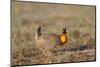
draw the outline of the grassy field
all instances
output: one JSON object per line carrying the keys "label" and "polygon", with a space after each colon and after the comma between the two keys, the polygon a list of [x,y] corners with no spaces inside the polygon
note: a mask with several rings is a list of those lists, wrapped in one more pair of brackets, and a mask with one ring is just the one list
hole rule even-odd
{"label": "grassy field", "polygon": [[[12,38],[11,59],[12,62],[10,63],[13,65],[24,65],[37,64],[62,63],[74,62],[89,61],[94,61],[96,60],[95,51],[96,46],[95,35],[96,31],[95,33],[95,6],[85,6],[73,5],[55,4],[43,3],[19,2],[12,2]],[[57,34],[61,34],[62,32],[62,28],[66,28],[67,29],[68,41],[65,46],[59,46],[55,48],[51,51],[47,50],[46,53],[46,55],[38,48],[37,47],[38,44],[35,43],[35,39],[34,39],[37,28],[40,24],[42,27],[42,32],[46,34],[54,33]],[[52,43],[47,43],[43,45],[47,45]]]}

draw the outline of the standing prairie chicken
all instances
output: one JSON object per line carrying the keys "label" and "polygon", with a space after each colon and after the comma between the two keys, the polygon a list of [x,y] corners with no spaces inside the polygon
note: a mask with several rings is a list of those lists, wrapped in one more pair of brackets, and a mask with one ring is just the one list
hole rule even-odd
{"label": "standing prairie chicken", "polygon": [[41,26],[39,26],[36,32],[35,39],[36,46],[39,48],[48,49],[52,49],[56,46],[61,46],[66,44],[68,39],[67,36],[66,28],[63,28],[63,32],[59,35],[60,34],[49,33],[51,34],[43,34],[41,31]]}

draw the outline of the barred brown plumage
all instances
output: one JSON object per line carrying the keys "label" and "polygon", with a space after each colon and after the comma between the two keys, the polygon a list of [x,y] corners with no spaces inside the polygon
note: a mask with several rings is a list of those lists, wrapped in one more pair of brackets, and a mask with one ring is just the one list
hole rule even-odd
{"label": "barred brown plumage", "polygon": [[35,39],[36,45],[36,47],[43,49],[51,49],[57,46],[60,46],[66,44],[68,39],[67,40],[67,35],[66,28],[63,28],[63,33],[62,31],[61,35],[53,33],[47,34],[41,34],[41,26],[39,26],[37,30],[35,38],[36,38],[38,39]]}

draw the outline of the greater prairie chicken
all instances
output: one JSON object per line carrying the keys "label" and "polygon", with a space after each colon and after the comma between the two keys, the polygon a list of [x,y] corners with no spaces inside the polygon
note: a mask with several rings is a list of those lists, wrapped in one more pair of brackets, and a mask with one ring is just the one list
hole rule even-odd
{"label": "greater prairie chicken", "polygon": [[55,47],[56,46],[61,46],[65,44],[66,44],[68,39],[67,40],[67,35],[66,28],[63,28],[63,31],[60,35],[52,33],[48,34],[45,34],[41,32],[41,26],[39,26],[36,32],[35,39],[36,47],[46,49],[51,49]]}

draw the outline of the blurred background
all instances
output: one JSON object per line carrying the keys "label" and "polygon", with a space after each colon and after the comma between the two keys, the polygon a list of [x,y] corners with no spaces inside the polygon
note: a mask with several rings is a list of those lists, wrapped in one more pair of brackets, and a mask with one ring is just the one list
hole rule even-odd
{"label": "blurred background", "polygon": [[[66,28],[67,29],[69,41],[68,42],[69,46],[67,47],[71,48],[76,47],[77,43],[79,45],[85,45],[89,47],[87,48],[94,49],[94,51],[91,50],[93,54],[92,55],[82,54],[74,54],[67,53],[61,54],[59,55],[60,61],[56,60],[51,63],[55,63],[68,62],[85,61],[91,61],[95,60],[95,45],[96,47],[95,38],[95,26],[96,22],[95,15],[95,6],[86,6],[78,5],[62,4],[46,3],[32,2],[28,2],[12,1],[12,36],[12,64],[14,65],[31,64],[35,64],[39,63],[40,64],[46,62],[44,61],[38,61],[39,59],[34,55],[39,55],[36,53],[38,53],[35,47],[32,47],[35,45],[34,41],[34,37],[37,29],[35,28],[40,25],[42,26],[42,31],[47,34],[52,33],[61,34],[62,30],[62,28]],[[50,63],[46,60],[47,62],[45,63]],[[78,57],[76,56],[80,56],[80,58]],[[58,58],[58,55],[57,57],[54,58]],[[72,58],[74,57],[75,59]],[[33,61],[32,59],[33,57]],[[27,56],[29,57],[26,57]]]}

